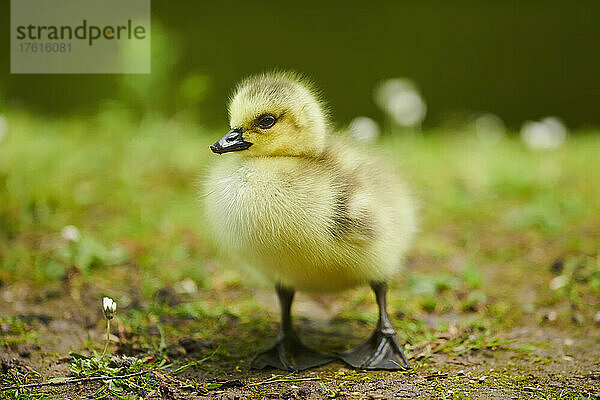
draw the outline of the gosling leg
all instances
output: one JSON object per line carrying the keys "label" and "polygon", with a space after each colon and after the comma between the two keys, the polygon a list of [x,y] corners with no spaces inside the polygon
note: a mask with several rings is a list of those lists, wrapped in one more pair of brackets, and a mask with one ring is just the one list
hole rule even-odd
{"label": "gosling leg", "polygon": [[291,313],[291,306],[293,301],[294,293],[293,289],[277,285],[276,290],[279,300],[281,308],[281,316],[280,331],[274,345],[266,350],[256,355],[251,363],[251,367],[257,369],[263,369],[269,367],[290,371],[297,371],[325,364],[332,361],[336,360],[335,356],[319,352],[304,345],[297,336],[293,328]]}
{"label": "gosling leg", "polygon": [[393,370],[401,370],[410,368],[409,362],[397,340],[396,333],[389,319],[386,308],[386,300],[387,284],[384,282],[371,282],[371,288],[373,289],[379,309],[379,319],[375,330],[369,339],[364,343],[354,348],[339,354],[342,360],[353,367],[361,369],[372,370],[378,369]]}

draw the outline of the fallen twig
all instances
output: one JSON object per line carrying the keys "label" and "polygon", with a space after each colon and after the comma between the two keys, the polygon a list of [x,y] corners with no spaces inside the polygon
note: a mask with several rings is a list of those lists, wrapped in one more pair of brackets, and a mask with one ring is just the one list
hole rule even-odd
{"label": "fallen twig", "polygon": [[89,382],[93,381],[102,380],[108,380],[123,379],[135,376],[137,376],[149,373],[150,371],[141,371],[133,373],[124,375],[114,376],[96,376],[81,378],[69,379],[67,378],[63,381],[46,382],[20,385],[16,385],[0,388],[0,391],[13,390],[11,389],[29,388],[51,386],[57,386],[75,383]]}

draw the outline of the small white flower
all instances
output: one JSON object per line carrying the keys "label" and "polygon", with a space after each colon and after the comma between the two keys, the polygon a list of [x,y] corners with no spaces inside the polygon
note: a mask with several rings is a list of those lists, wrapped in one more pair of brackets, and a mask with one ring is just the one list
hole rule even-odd
{"label": "small white flower", "polygon": [[105,317],[109,320],[113,318],[116,311],[117,305],[115,301],[111,298],[107,297],[103,297],[103,309]]}
{"label": "small white flower", "polygon": [[421,124],[425,117],[427,112],[427,107],[425,102],[414,83],[410,80],[405,78],[393,78],[385,81],[378,86],[375,91],[375,101],[392,119],[396,123],[401,126],[408,127],[413,127]]}
{"label": "small white flower", "polygon": [[359,116],[352,120],[349,126],[349,131],[352,136],[357,140],[366,142],[373,141],[379,136],[380,131],[379,126],[376,121],[371,118],[364,116]]}
{"label": "small white flower", "polygon": [[411,127],[418,125],[424,120],[427,109],[425,103],[418,92],[414,91],[408,91],[406,92],[398,93],[391,98],[387,106],[387,112],[391,115],[395,122],[402,126]]}
{"label": "small white flower", "polygon": [[555,117],[546,117],[539,122],[529,121],[525,122],[521,130],[521,138],[532,150],[549,150],[557,148],[561,146],[565,140],[567,135],[567,129],[561,120]]}
{"label": "small white flower", "polygon": [[63,228],[61,232],[61,235],[64,240],[71,243],[75,242],[79,242],[80,238],[80,233],[78,228],[72,225],[68,225]]}

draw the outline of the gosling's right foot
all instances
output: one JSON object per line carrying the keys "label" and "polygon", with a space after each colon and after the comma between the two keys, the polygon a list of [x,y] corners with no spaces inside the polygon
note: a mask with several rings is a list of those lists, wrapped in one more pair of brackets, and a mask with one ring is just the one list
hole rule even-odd
{"label": "gosling's right foot", "polygon": [[255,356],[251,363],[251,367],[257,369],[262,369],[271,367],[287,371],[298,371],[326,364],[333,361],[338,360],[335,356],[317,351],[306,346],[294,335],[286,335],[278,338],[275,344],[271,347]]}

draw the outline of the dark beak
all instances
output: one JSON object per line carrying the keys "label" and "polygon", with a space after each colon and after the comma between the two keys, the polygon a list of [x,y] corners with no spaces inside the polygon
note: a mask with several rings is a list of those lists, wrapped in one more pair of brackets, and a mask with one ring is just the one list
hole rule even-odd
{"label": "dark beak", "polygon": [[228,152],[244,150],[249,148],[252,144],[252,143],[244,141],[242,135],[243,132],[241,128],[231,130],[217,142],[213,145],[209,147],[214,153],[221,154]]}

